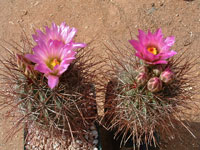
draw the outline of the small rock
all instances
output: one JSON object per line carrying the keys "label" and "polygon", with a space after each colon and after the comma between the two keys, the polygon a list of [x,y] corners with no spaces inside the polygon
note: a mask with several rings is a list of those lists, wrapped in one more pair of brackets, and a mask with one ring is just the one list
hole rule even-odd
{"label": "small rock", "polygon": [[94,140],[93,143],[93,144],[97,145],[98,144],[98,140]]}
{"label": "small rock", "polygon": [[76,140],[77,145],[78,144],[82,144],[82,141],[78,140]]}
{"label": "small rock", "polygon": [[9,25],[10,24],[14,25],[14,22],[13,21],[9,21]]}
{"label": "small rock", "polygon": [[97,135],[98,137],[98,132],[95,130],[93,130],[92,133],[92,135],[96,137]]}
{"label": "small rock", "polygon": [[92,130],[96,130],[95,126],[91,126],[90,129]]}
{"label": "small rock", "polygon": [[28,14],[28,11],[26,10],[22,10],[22,16],[24,16]]}
{"label": "small rock", "polygon": [[36,1],[34,5],[35,6],[37,6],[39,3],[39,1]]}
{"label": "small rock", "polygon": [[89,136],[88,138],[88,135],[85,135],[85,139],[88,140]]}
{"label": "small rock", "polygon": [[55,16],[53,14],[49,14],[50,18],[51,17]]}
{"label": "small rock", "polygon": [[147,14],[151,14],[155,11],[157,10],[155,9],[157,8],[153,7],[149,10],[148,10]]}

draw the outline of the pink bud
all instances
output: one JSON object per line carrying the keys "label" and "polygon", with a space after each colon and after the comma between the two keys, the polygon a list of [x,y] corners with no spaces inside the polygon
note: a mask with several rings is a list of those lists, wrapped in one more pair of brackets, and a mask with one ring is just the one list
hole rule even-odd
{"label": "pink bud", "polygon": [[163,71],[160,76],[160,78],[164,83],[169,84],[173,81],[174,77],[174,73],[168,69],[164,71]]}
{"label": "pink bud", "polygon": [[159,92],[162,88],[162,82],[158,77],[154,77],[152,78],[148,81],[147,86],[148,90],[152,92]]}
{"label": "pink bud", "polygon": [[148,77],[146,73],[139,73],[136,77],[136,81],[139,86],[143,86],[148,80]]}

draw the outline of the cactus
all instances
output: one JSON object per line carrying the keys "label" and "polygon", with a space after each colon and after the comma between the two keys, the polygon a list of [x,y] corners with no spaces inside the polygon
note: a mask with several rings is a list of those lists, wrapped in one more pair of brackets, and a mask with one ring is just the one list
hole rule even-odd
{"label": "cactus", "polygon": [[[193,96],[197,91],[198,87],[194,84],[197,79],[193,73],[192,75],[192,69],[198,64],[192,59],[185,60],[188,58],[183,55],[169,60],[168,64],[160,64],[158,65],[146,64],[142,61],[136,58],[131,50],[118,41],[118,44],[114,43],[110,46],[106,45],[107,52],[109,57],[107,64],[110,64],[110,69],[105,72],[104,77],[108,81],[108,84],[104,86],[106,92],[105,103],[105,114],[103,123],[106,127],[108,129],[114,132],[114,137],[120,141],[121,146],[126,145],[127,142],[132,142],[132,147],[139,148],[143,144],[156,146],[159,144],[158,137],[158,132],[162,139],[163,138],[176,134],[174,128],[179,128],[179,125],[182,125],[192,133],[181,120],[181,116],[186,114],[183,109],[194,108],[196,107],[188,105],[190,102],[199,103]],[[168,67],[173,71],[173,81],[167,84],[158,78],[162,70],[166,70]],[[140,73],[141,68],[146,68],[146,73],[150,80],[144,84],[138,84],[138,72]]]}
{"label": "cactus", "polygon": [[[62,74],[58,86],[51,90],[48,86],[48,82],[44,75],[33,69],[33,64],[24,57],[25,54],[30,53],[32,46],[29,41],[25,38],[24,42],[27,47],[19,47],[15,46],[15,43],[7,43],[14,48],[13,51],[9,49],[5,49],[11,57],[3,58],[0,61],[3,66],[1,69],[1,84],[3,84],[5,88],[1,89],[0,94],[5,100],[1,103],[1,107],[8,107],[9,109],[6,114],[8,117],[20,111],[20,115],[15,117],[16,120],[12,129],[8,135],[10,138],[13,134],[13,130],[17,132],[19,128],[23,128],[25,122],[27,127],[35,126],[42,131],[46,132],[52,137],[56,139],[62,139],[64,137],[68,139],[65,144],[69,145],[77,139],[87,143],[88,142],[85,136],[89,134],[89,128],[94,125],[97,115],[96,97],[94,83],[95,85],[95,79],[98,69],[97,67],[101,62],[95,62],[93,55],[90,50],[86,48],[77,50],[77,58],[72,62],[67,71]],[[30,139],[31,135],[27,134],[27,139]],[[96,67],[97,70],[91,69],[91,67]],[[90,146],[93,143],[89,143]]]}

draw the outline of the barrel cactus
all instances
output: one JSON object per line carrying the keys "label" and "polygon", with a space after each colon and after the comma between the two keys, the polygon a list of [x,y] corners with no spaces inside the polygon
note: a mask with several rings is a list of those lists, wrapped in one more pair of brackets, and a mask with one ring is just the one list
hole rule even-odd
{"label": "barrel cactus", "polygon": [[194,84],[194,80],[197,80],[195,74],[192,74],[193,68],[198,64],[193,59],[189,59],[182,54],[178,57],[169,58],[176,54],[176,52],[169,49],[174,44],[174,37],[169,37],[164,39],[160,28],[156,33],[149,32],[146,35],[143,31],[139,30],[139,41],[131,40],[130,42],[136,50],[136,55],[130,47],[120,42],[113,42],[110,46],[106,45],[109,58],[107,64],[110,64],[110,69],[105,72],[104,77],[108,82],[108,84],[104,86],[106,92],[105,103],[105,112],[103,124],[114,133],[114,137],[119,141],[121,146],[132,143],[131,147],[139,148],[143,145],[152,145],[157,146],[159,143],[159,138],[165,138],[165,134],[170,137],[175,134],[174,129],[181,125],[183,125],[191,133],[192,133],[189,129],[183,122],[181,118],[182,116],[187,115],[184,110],[190,108],[196,109],[193,105],[188,105],[192,102],[195,103],[199,102],[192,96],[197,92],[198,87]]}
{"label": "barrel cactus", "polygon": [[[33,37],[36,44],[31,44],[30,40],[26,38],[23,39],[24,47],[13,43],[7,43],[13,48],[12,50],[5,48],[10,56],[11,57],[2,58],[1,63],[3,64],[1,78],[2,76],[1,84],[4,84],[5,88],[1,90],[1,95],[6,98],[1,105],[3,107],[8,107],[7,115],[11,116],[17,112],[21,113],[16,119],[13,129],[17,131],[20,128],[24,128],[25,123],[26,135],[26,147],[33,150],[34,144],[33,137],[38,135],[43,136],[44,141],[51,139],[53,140],[44,142],[48,145],[46,149],[54,149],[56,140],[62,146],[60,147],[67,149],[78,141],[85,142],[84,149],[91,149],[91,146],[99,144],[97,142],[93,143],[88,137],[93,136],[91,132],[91,127],[95,128],[95,121],[97,116],[97,112],[95,86],[95,80],[96,70],[90,69],[100,63],[95,61],[92,52],[84,43],[75,43],[73,38],[76,32],[76,28],[70,28],[63,23],[59,27],[53,23],[51,28],[46,27],[46,32],[44,33],[38,29]],[[94,139],[97,139],[97,134]]]}

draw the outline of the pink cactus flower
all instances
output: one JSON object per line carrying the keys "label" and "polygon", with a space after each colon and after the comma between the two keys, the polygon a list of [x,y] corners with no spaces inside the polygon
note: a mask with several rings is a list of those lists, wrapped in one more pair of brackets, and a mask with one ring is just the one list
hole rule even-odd
{"label": "pink cactus flower", "polygon": [[75,28],[70,28],[68,25],[67,27],[64,21],[60,26],[58,26],[54,23],[52,23],[52,28],[46,27],[46,33],[44,33],[40,30],[36,30],[37,34],[33,35],[33,37],[34,41],[38,44],[42,41],[47,44],[49,44],[50,40],[56,40],[61,41],[66,45],[70,45],[71,47],[71,49],[82,48],[86,46],[86,44],[82,43],[74,43],[73,39],[77,31]]}
{"label": "pink cactus flower", "polygon": [[66,45],[61,41],[53,40],[49,40],[48,44],[43,43],[45,42],[41,42],[36,46],[33,49],[34,54],[26,54],[25,57],[36,64],[34,68],[36,70],[45,74],[45,75],[48,80],[48,84],[51,89],[52,89],[58,84],[59,80],[59,76],[65,72],[72,61],[73,60],[75,59],[76,52],[71,49],[71,46],[67,45]]}
{"label": "pink cactus flower", "polygon": [[175,39],[172,35],[172,37],[163,38],[163,35],[161,29],[158,29],[155,33],[151,33],[149,30],[148,34],[146,34],[141,30],[139,30],[138,41],[136,40],[131,40],[129,41],[136,51],[136,53],[135,55],[149,64],[167,64],[167,59],[177,54],[175,51],[171,50],[170,49],[173,44],[174,44],[175,40]]}

